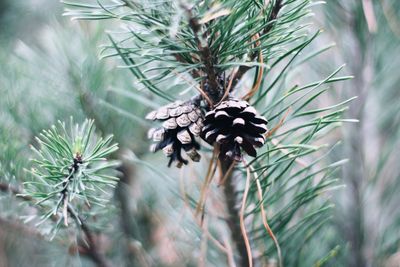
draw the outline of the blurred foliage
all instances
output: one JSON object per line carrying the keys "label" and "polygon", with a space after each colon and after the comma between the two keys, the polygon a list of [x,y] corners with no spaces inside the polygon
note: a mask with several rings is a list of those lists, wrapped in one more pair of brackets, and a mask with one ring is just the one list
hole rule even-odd
{"label": "blurred foliage", "polygon": [[[3,45],[8,42],[12,42],[14,38],[22,38],[26,41],[35,42],[35,38],[34,34],[50,20],[55,15],[47,12],[48,10],[52,10],[52,12],[60,12],[61,8],[57,1],[35,0],[18,1],[8,0],[2,0],[0,3],[0,42]],[[46,5],[46,9],[40,7]]]}
{"label": "blurred foliage", "polygon": [[400,235],[399,214],[396,207],[400,200],[398,196],[399,184],[400,173],[397,162],[398,137],[400,126],[397,114],[399,106],[396,96],[398,96],[398,75],[393,75],[400,66],[399,58],[392,55],[391,51],[395,51],[400,46],[400,35],[398,34],[400,11],[399,1],[369,1],[328,1],[320,22],[326,26],[330,34],[329,38],[338,44],[332,57],[333,64],[346,60],[355,79],[351,80],[352,92],[359,97],[350,107],[349,115],[359,119],[360,123],[347,128],[345,132],[344,152],[352,163],[343,170],[344,183],[349,187],[337,194],[336,199],[337,204],[335,224],[338,234],[332,242],[342,242],[348,249],[333,266],[397,266]]}

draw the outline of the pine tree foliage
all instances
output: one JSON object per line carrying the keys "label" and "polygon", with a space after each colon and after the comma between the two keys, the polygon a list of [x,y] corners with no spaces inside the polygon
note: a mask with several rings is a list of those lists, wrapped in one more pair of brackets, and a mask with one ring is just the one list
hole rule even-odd
{"label": "pine tree foliage", "polygon": [[[250,68],[256,66],[272,67],[303,48],[312,40],[313,36],[306,38],[304,29],[307,25],[297,23],[300,19],[309,15],[310,1],[278,1],[268,4],[258,1],[231,1],[219,2],[207,1],[201,4],[191,3],[182,3],[174,1],[161,1],[152,3],[136,1],[114,1],[105,3],[99,2],[91,4],[76,2],[65,2],[67,9],[65,14],[77,19],[118,19],[125,23],[123,27],[111,37],[111,46],[105,47],[102,53],[104,57],[120,55],[139,83],[164,99],[172,100],[174,93],[167,92],[173,90],[176,86],[162,90],[158,86],[169,79],[183,86],[185,94],[188,86],[184,74],[190,73],[195,81],[200,82],[204,77],[204,73],[211,76],[226,75],[236,66],[240,67],[236,74],[233,84]],[[260,53],[262,57],[262,62],[253,62]],[[281,13],[277,20],[277,14],[281,9],[286,11]]]}
{"label": "pine tree foliage", "polygon": [[[107,262],[87,246],[89,240],[79,223],[58,231],[50,243],[49,236],[60,216],[53,216],[37,227],[38,218],[55,207],[56,202],[34,206],[30,197],[22,193],[33,178],[24,170],[33,164],[27,160],[36,156],[28,145],[39,146],[34,137],[58,120],[67,121],[71,115],[80,122],[93,117],[99,135],[113,134],[121,149],[110,157],[124,160],[114,197],[108,206],[91,205],[80,210],[90,235],[114,266],[235,266],[245,266],[247,254],[241,226],[245,227],[255,265],[277,266],[279,245],[284,266],[397,266],[399,252],[398,171],[398,59],[393,55],[399,45],[398,1],[340,0],[317,6],[310,1],[159,1],[67,0],[66,14],[82,19],[103,21],[99,23],[46,20],[50,4],[29,13],[24,9],[32,3],[8,0],[10,9],[0,10],[0,37],[14,35],[25,42],[8,42],[1,37],[0,71],[0,265],[13,266],[90,266]],[[245,99],[269,120],[266,145],[257,151],[258,158],[245,157],[245,162],[237,164],[231,178],[222,176],[211,146],[201,141],[201,161],[178,170],[166,166],[167,161],[162,154],[147,153],[146,130],[154,125],[143,119],[150,109],[157,109],[173,99],[188,100],[194,96],[197,102],[213,92],[209,77],[211,65],[222,93],[228,87],[232,97]],[[337,141],[345,114],[361,121],[345,128],[344,146]],[[340,76],[343,71],[356,77],[345,83],[335,83],[350,77]],[[119,67],[131,72],[113,69],[118,58],[126,63]],[[40,14],[40,26],[49,25],[36,31],[35,14]],[[345,188],[328,193],[342,182],[337,181],[342,175]],[[333,39],[338,47],[326,46],[326,39]],[[351,162],[340,161],[343,151]],[[104,25],[110,30],[108,40],[103,31]],[[336,68],[344,62],[348,63],[346,69]],[[323,34],[312,29],[325,27]],[[50,192],[48,187],[40,186],[39,190]],[[310,19],[312,9],[318,16]],[[107,60],[98,61],[98,53]],[[332,209],[331,195],[337,207]],[[209,109],[205,100],[202,109]],[[354,94],[359,97],[350,103]],[[274,244],[271,233],[277,238]]]}
{"label": "pine tree foliage", "polygon": [[[109,171],[116,168],[117,162],[107,161],[107,157],[118,149],[117,144],[112,144],[112,135],[103,140],[95,136],[94,121],[86,120],[82,125],[74,124],[71,118],[69,125],[59,122],[58,126],[53,126],[50,130],[45,130],[36,138],[39,148],[32,148],[37,156],[33,161],[33,167],[30,171],[33,177],[32,181],[25,182],[26,193],[22,196],[32,198],[36,203],[47,211],[41,216],[41,220],[45,220],[57,215],[56,229],[62,225],[68,226],[69,213],[74,219],[79,221],[79,217],[73,216],[84,216],[78,211],[84,211],[86,206],[98,205],[104,208],[111,197],[113,192],[108,189],[116,186],[118,179]],[[94,211],[90,210],[91,217],[95,215]]]}
{"label": "pine tree foliage", "polygon": [[[134,138],[143,136],[146,130],[134,126],[132,122],[139,123],[138,117],[110,107],[110,103],[118,102],[121,107],[129,107],[137,113],[143,112],[145,107],[140,103],[133,107],[131,98],[127,101],[117,93],[119,88],[127,86],[130,81],[114,69],[113,63],[99,64],[96,50],[102,36],[96,33],[104,32],[93,28],[82,28],[63,22],[53,21],[52,27],[44,28],[37,43],[28,45],[19,41],[15,46],[15,51],[1,51],[1,60],[8,63],[1,66],[0,91],[4,97],[0,98],[0,145],[2,152],[0,157],[1,173],[0,177],[1,223],[5,231],[10,230],[9,238],[10,246],[17,245],[7,257],[11,266],[23,266],[28,263],[33,266],[47,266],[53,264],[56,257],[59,264],[76,266],[91,264],[93,253],[88,247],[89,242],[83,224],[97,243],[99,232],[106,235],[113,242],[115,237],[117,245],[121,243],[122,230],[115,222],[121,214],[114,196],[105,207],[91,203],[90,210],[87,205],[81,205],[82,210],[76,210],[83,223],[82,226],[70,217],[69,228],[64,227],[64,221],[59,226],[62,230],[57,231],[55,216],[39,225],[40,217],[50,211],[46,208],[55,208],[48,201],[37,207],[31,197],[24,195],[24,183],[33,181],[31,176],[24,170],[33,165],[28,159],[38,156],[28,147],[32,144],[38,147],[34,137],[39,135],[41,130],[57,123],[57,119],[68,121],[72,116],[83,122],[85,117],[95,118],[96,134],[92,133],[93,137],[99,134],[106,136],[115,131],[114,139],[125,148],[131,148],[140,154],[144,147],[141,143],[135,142]],[[109,253],[122,261],[127,246],[123,244],[114,246]],[[30,247],[34,241],[39,245],[43,253],[32,252]],[[104,192],[97,190],[87,193],[93,196],[107,196]],[[52,188],[44,186],[39,187],[46,195]],[[136,224],[135,218],[129,213],[123,214]],[[67,246],[71,246],[71,254],[66,253]],[[106,193],[114,195],[115,191],[108,189]],[[118,158],[114,152],[109,158]],[[77,255],[75,249],[84,249]],[[52,243],[47,241],[54,236]],[[112,167],[111,174],[116,175]],[[20,233],[23,237],[14,237]],[[22,229],[21,233],[13,231]]]}
{"label": "pine tree foliage", "polygon": [[[103,57],[119,56],[133,75],[138,90],[148,89],[158,97],[160,103],[178,98],[190,98],[199,94],[215,103],[228,93],[240,97],[244,96],[267,118],[271,126],[264,148],[260,149],[257,157],[237,166],[234,175],[240,175],[234,189],[243,206],[243,216],[247,218],[245,226],[252,247],[263,259],[274,258],[282,261],[285,266],[307,266],[327,261],[339,249],[334,245],[326,251],[314,251],[312,243],[321,227],[330,219],[331,205],[323,193],[337,187],[337,170],[344,161],[340,161],[326,164],[326,157],[332,149],[325,138],[329,132],[343,123],[354,121],[342,118],[349,100],[340,101],[329,106],[320,107],[317,100],[329,91],[331,83],[346,80],[349,76],[339,76],[342,66],[331,72],[326,78],[316,81],[308,81],[301,76],[301,68],[327,49],[307,51],[308,46],[321,32],[309,32],[307,18],[314,3],[310,1],[208,1],[196,2],[160,1],[98,1],[91,3],[80,1],[66,1],[66,14],[76,19],[93,20],[114,19],[120,21],[121,27],[109,34],[110,42],[101,51]],[[194,194],[191,204],[193,208],[198,205]],[[239,250],[244,248],[244,244],[236,244]]]}

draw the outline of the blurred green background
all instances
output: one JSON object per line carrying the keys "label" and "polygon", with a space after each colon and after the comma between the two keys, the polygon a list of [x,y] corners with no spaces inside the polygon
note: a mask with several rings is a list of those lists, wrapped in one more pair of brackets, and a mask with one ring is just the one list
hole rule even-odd
{"label": "blurred green background", "polygon": [[[62,16],[63,5],[57,1],[35,0],[0,0],[0,175],[3,182],[15,183],[15,178],[24,175],[23,168],[27,166],[30,155],[29,146],[39,131],[60,120],[67,120],[71,116],[79,120],[89,117],[95,119],[98,129],[105,134],[113,133],[123,149],[118,157],[126,161],[121,170],[128,179],[117,188],[116,196],[125,215],[114,223],[108,223],[116,241],[122,236],[132,236],[115,247],[104,241],[104,250],[113,256],[115,266],[129,266],[129,251],[144,258],[151,254],[154,266],[195,266],[197,256],[193,249],[202,242],[196,238],[198,230],[187,218],[182,219],[181,211],[174,208],[178,201],[179,181],[170,177],[161,154],[148,154],[148,143],[144,141],[149,124],[142,119],[148,110],[157,106],[146,92],[142,94],[127,93],[127,89],[136,87],[127,71],[119,68],[115,58],[99,60],[99,51],[107,39],[104,32],[112,26],[112,22],[78,22]],[[335,132],[338,138],[343,138],[343,145],[336,149],[333,158],[345,157],[351,161],[341,170],[342,183],[346,186],[330,195],[336,206],[331,221],[319,235],[318,240],[327,246],[315,246],[315,250],[338,246],[324,266],[385,267],[400,267],[400,157],[398,152],[400,147],[400,2],[395,0],[330,0],[314,9],[313,27],[324,29],[324,33],[313,46],[320,48],[335,43],[329,51],[307,66],[301,74],[312,78],[321,76],[328,69],[346,63],[346,72],[355,78],[349,81],[335,85],[337,90],[320,101],[330,103],[334,100],[359,96],[350,106],[346,117],[359,119],[360,123],[345,125],[341,131]],[[77,257],[73,248],[50,243],[34,233],[27,226],[12,223],[20,219],[20,214],[33,212],[27,207],[13,201],[6,195],[0,195],[0,266],[92,266],[88,259]],[[164,175],[154,176],[138,162],[138,158],[151,158],[156,161],[157,171]],[[139,246],[133,240],[138,236],[145,241]],[[176,240],[179,235],[179,243],[172,245]]]}

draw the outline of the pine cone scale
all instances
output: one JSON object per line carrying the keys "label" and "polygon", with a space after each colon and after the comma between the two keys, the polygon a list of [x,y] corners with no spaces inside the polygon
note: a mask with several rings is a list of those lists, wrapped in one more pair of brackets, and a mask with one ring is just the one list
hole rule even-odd
{"label": "pine cone scale", "polygon": [[200,135],[203,124],[203,114],[200,108],[189,102],[176,101],[149,113],[146,117],[146,119],[153,120],[158,120],[162,122],[161,127],[149,129],[148,138],[154,140],[155,144],[151,145],[150,150],[156,152],[162,150],[165,155],[170,158],[168,165],[169,166],[176,161],[178,167],[188,163],[188,161],[182,157],[182,148],[191,160],[196,161],[200,161],[200,156],[197,151],[201,147],[194,138]]}
{"label": "pine cone scale", "polygon": [[233,160],[240,161],[242,159],[241,148],[249,155],[253,157],[257,156],[256,148],[262,147],[265,141],[263,136],[267,131],[267,120],[263,117],[258,115],[256,109],[252,107],[245,101],[230,99],[221,103],[213,110],[208,112],[205,117],[204,124],[201,135],[204,140],[211,144],[218,143],[220,146],[220,158],[228,157]]}

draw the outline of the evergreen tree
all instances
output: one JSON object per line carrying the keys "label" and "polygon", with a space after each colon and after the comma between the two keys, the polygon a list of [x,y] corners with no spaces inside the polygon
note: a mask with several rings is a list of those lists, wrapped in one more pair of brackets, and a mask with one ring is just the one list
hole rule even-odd
{"label": "evergreen tree", "polygon": [[[102,23],[110,30],[100,49],[96,47],[104,33],[90,30],[93,21],[85,25],[86,31],[72,32],[55,44],[47,44],[47,50],[56,55],[44,56],[40,49],[33,51],[24,46],[20,54],[26,73],[33,77],[38,68],[44,69],[46,79],[30,86],[37,88],[30,96],[21,84],[5,84],[1,88],[14,88],[14,94],[25,96],[26,102],[10,104],[3,99],[2,105],[11,108],[1,121],[25,142],[8,144],[10,132],[2,128],[0,134],[5,153],[0,157],[2,190],[16,195],[24,203],[17,214],[26,214],[26,221],[49,218],[37,226],[28,223],[42,234],[52,232],[53,243],[62,248],[68,237],[76,237],[76,246],[70,247],[71,252],[86,256],[99,266],[191,266],[196,264],[203,266],[327,266],[345,246],[339,247],[331,225],[332,207],[330,191],[340,186],[339,171],[345,160],[332,160],[332,154],[341,147],[335,134],[342,123],[355,121],[343,118],[351,97],[336,97],[326,106],[320,100],[332,95],[332,84],[351,78],[340,74],[344,66],[329,69],[326,77],[313,80],[305,72],[314,67],[328,47],[316,43],[321,32],[309,25],[313,2],[308,0],[242,1],[125,1],[83,1],[65,2],[67,15],[80,20],[107,20]],[[74,148],[84,140],[91,140],[93,155],[87,154],[80,161]],[[71,111],[81,126],[70,129],[62,123],[54,129],[48,126],[60,118],[67,122]],[[121,149],[117,151],[107,140],[98,143],[104,150],[99,155],[95,140],[111,133]],[[19,162],[17,166],[12,159],[33,157],[33,153],[22,148],[31,143],[39,150],[33,162]],[[111,58],[122,60],[121,70],[114,70],[108,65],[98,65],[96,54],[99,49],[104,64],[114,64]],[[99,132],[78,130],[94,123],[84,118],[93,118]],[[57,88],[57,97],[39,87]],[[40,109],[28,103],[33,99],[42,104]],[[164,150],[153,154],[146,150],[154,142],[153,150]],[[115,199],[110,199],[111,188],[116,184]],[[386,246],[389,255],[395,251],[392,243]],[[21,170],[29,166],[37,169],[29,173]],[[148,128],[152,141],[145,142]],[[70,44],[77,44],[79,52],[71,49]],[[8,70],[3,72],[4,77],[15,73]],[[16,219],[13,214],[5,214],[11,221]],[[52,37],[60,35],[56,30],[48,35]],[[41,128],[50,129],[39,136]],[[71,193],[77,196],[66,201]],[[99,166],[105,156],[109,159]],[[102,207],[103,200],[110,201]],[[111,248],[101,247],[108,243]]]}

